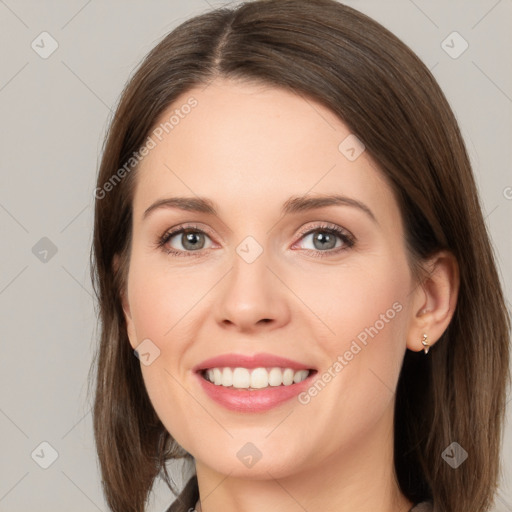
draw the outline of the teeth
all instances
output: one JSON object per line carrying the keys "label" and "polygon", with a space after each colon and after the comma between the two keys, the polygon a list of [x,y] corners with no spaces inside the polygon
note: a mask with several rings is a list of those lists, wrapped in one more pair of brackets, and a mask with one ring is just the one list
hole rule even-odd
{"label": "teeth", "polygon": [[233,385],[233,372],[231,368],[224,368],[222,372],[222,386],[229,387]]}
{"label": "teeth", "polygon": [[283,382],[283,373],[280,368],[272,368],[268,374],[268,384],[271,386],[280,386]]}
{"label": "teeth", "polygon": [[250,379],[250,387],[256,389],[260,389],[268,387],[269,374],[265,368],[256,368],[251,372]]}
{"label": "teeth", "polygon": [[282,376],[284,386],[285,385],[290,385],[293,383],[294,379],[294,371],[291,369],[285,369]]}
{"label": "teeth", "polygon": [[244,368],[235,368],[233,371],[233,387],[238,388],[250,388],[250,374],[248,370]]}
{"label": "teeth", "polygon": [[[295,373],[293,378],[293,382],[295,383],[299,383],[307,377],[308,373],[307,371],[303,370],[300,371]],[[304,372],[306,372],[305,376],[304,373]]]}
{"label": "teeth", "polygon": [[214,384],[226,387],[232,387],[240,389],[261,389],[269,387],[286,386],[301,382],[307,378],[309,374],[309,370],[303,370],[295,371],[290,368],[284,368],[274,367],[269,369],[261,367],[250,370],[250,369],[240,367],[234,368],[225,367],[208,369],[204,374],[205,378]]}

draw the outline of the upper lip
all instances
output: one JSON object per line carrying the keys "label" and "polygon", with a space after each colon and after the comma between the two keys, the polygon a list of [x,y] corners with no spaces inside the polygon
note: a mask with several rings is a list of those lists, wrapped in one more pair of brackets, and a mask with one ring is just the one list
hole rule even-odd
{"label": "upper lip", "polygon": [[231,353],[214,357],[203,361],[194,367],[192,371],[199,372],[207,369],[214,368],[230,367],[233,368],[240,367],[250,369],[262,367],[273,367],[290,368],[294,370],[298,370],[307,369],[305,370],[315,369],[310,366],[297,361],[271,354],[262,353],[251,355],[237,354]]}

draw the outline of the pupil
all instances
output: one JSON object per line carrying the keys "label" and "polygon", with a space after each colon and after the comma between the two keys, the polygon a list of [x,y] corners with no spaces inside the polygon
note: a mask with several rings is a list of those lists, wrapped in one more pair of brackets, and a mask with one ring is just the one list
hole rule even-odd
{"label": "pupil", "polygon": [[[320,248],[322,249],[329,248],[327,249],[334,248],[335,244],[335,238],[331,234],[325,233],[319,233],[315,238],[314,236],[314,241],[316,248]],[[319,242],[320,246],[320,247],[316,246],[316,242]]]}
{"label": "pupil", "polygon": [[202,244],[197,242],[200,242],[199,237],[203,236],[198,233],[185,233],[184,236],[184,240],[183,245],[186,249],[195,250],[200,249],[202,248],[204,244],[204,239]]}

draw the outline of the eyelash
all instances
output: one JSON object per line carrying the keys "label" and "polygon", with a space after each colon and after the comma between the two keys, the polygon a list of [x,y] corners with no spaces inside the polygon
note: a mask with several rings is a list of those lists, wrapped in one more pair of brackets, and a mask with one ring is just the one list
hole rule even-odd
{"label": "eyelash", "polygon": [[[344,245],[340,247],[323,251],[311,249],[303,249],[308,253],[314,257],[322,258],[334,255],[351,248],[355,245],[356,239],[347,231],[334,224],[326,223],[322,223],[312,228],[309,228],[300,232],[300,236],[299,240],[312,233],[319,232],[325,232],[339,237],[342,241]],[[166,244],[175,236],[185,232],[200,233],[209,236],[209,233],[195,225],[179,225],[174,229],[163,234],[157,241],[156,246],[162,250],[167,254],[179,257],[199,257],[203,255],[203,250],[193,251],[183,251],[170,248],[166,248]]]}

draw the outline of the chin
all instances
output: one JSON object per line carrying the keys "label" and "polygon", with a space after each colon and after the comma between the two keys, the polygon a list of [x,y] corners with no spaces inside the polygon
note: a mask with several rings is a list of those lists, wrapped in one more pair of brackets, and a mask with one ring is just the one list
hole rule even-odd
{"label": "chin", "polygon": [[191,448],[191,452],[196,460],[196,464],[200,463],[219,473],[239,478],[249,478],[253,480],[267,480],[271,478],[284,478],[300,471],[308,460],[307,449],[299,440],[288,438],[287,443],[283,436],[272,439],[264,439],[270,430],[261,432],[261,428],[254,436],[242,435],[231,438],[223,443],[216,443],[209,440],[209,445],[207,449],[203,446],[198,449]]}

